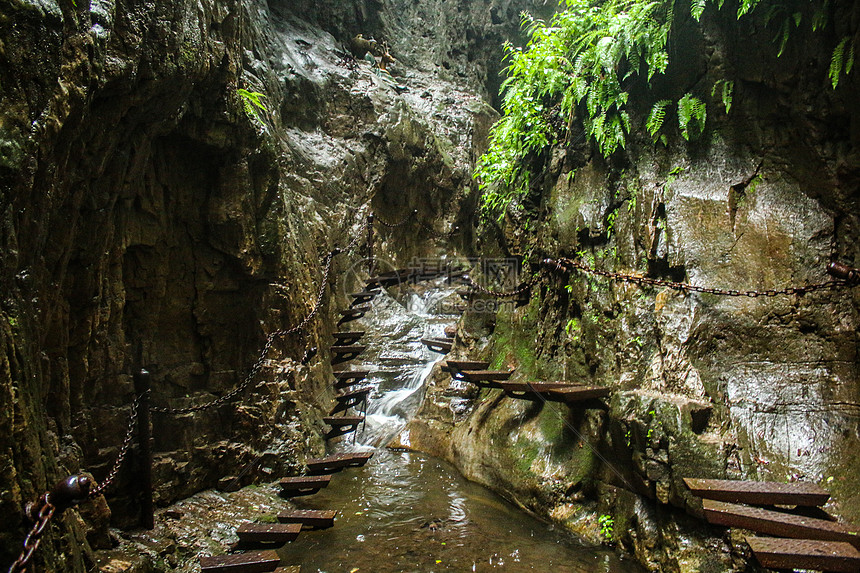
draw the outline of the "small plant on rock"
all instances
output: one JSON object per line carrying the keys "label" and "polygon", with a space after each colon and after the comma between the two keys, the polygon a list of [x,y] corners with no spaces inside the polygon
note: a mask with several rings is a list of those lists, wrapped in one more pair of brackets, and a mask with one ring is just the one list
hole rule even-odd
{"label": "small plant on rock", "polygon": [[598,517],[598,523],[600,527],[600,533],[606,543],[612,543],[615,541],[614,534],[614,518],[610,515],[604,514]]}

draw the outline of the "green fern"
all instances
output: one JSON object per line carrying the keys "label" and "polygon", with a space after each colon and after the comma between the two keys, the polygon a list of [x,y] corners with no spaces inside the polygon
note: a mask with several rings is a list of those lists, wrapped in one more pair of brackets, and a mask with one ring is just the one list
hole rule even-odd
{"label": "green fern", "polygon": [[734,82],[726,80],[718,80],[714,85],[711,92],[711,96],[715,97],[716,93],[720,92],[722,102],[727,114],[729,113],[732,105],[733,99]]}
{"label": "green fern", "polygon": [[261,100],[266,97],[263,93],[248,90],[241,88],[237,89],[237,93],[242,100],[244,110],[251,120],[255,120],[265,127],[265,122],[257,109],[267,111],[265,104]]}
{"label": "green fern", "polygon": [[701,17],[707,3],[707,0],[691,0],[691,16],[697,21],[699,21]]}
{"label": "green fern", "polygon": [[[849,74],[853,68],[855,53],[853,40],[849,36],[845,36],[835,48],[832,54],[829,72],[829,77],[831,81],[833,89],[837,88],[844,69],[845,76]],[[847,55],[845,49],[848,48]]]}
{"label": "green fern", "polygon": [[665,119],[666,111],[671,102],[670,100],[664,99],[655,103],[648,116],[646,123],[646,128],[650,135],[655,138],[662,127]]}
{"label": "green fern", "polygon": [[678,118],[682,136],[688,141],[699,136],[704,130],[707,115],[705,103],[688,93],[678,101]]}

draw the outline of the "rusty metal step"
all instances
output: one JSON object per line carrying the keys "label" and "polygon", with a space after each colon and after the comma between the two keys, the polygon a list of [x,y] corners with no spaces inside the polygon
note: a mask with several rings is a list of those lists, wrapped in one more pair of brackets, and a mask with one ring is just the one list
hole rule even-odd
{"label": "rusty metal step", "polygon": [[360,306],[356,307],[352,307],[346,310],[340,311],[341,318],[339,322],[341,324],[355,320],[364,316],[368,312],[373,308],[370,306]]}
{"label": "rusty metal step", "polygon": [[344,453],[327,456],[322,458],[312,459],[307,461],[308,472],[314,475],[331,473],[349,467],[363,467],[373,456],[373,452],[356,452],[354,453]]}
{"label": "rusty metal step", "polygon": [[327,424],[331,425],[332,429],[326,434],[326,439],[329,439],[356,431],[359,425],[365,420],[365,416],[352,416],[334,417],[330,416],[322,419]]}
{"label": "rusty metal step", "polygon": [[336,364],[357,358],[367,347],[365,346],[357,346],[354,345],[350,346],[331,346],[332,358],[332,364]]}
{"label": "rusty metal step", "polygon": [[568,383],[562,382],[500,382],[499,386],[507,392],[533,393],[544,393],[550,390],[563,388],[582,387]]}
{"label": "rusty metal step", "polygon": [[301,524],[272,524],[244,523],[237,530],[237,534],[240,544],[244,546],[266,543],[274,543],[283,544],[295,540],[298,536],[301,530]]}
{"label": "rusty metal step", "polygon": [[421,341],[424,345],[432,351],[436,352],[445,353],[450,352],[453,344],[451,340],[445,339],[426,338],[422,338]]}
{"label": "rusty metal step", "polygon": [[278,516],[278,520],[283,523],[297,523],[306,529],[322,529],[332,527],[337,513],[335,510],[294,510],[282,512]]}
{"label": "rusty metal step", "polygon": [[751,481],[684,478],[685,483],[694,495],[708,499],[732,503],[742,503],[754,505],[774,505],[819,506],[824,505],[831,496],[815,483],[803,482],[784,483]]}
{"label": "rusty metal step", "polygon": [[513,369],[505,371],[473,370],[461,370],[460,373],[464,379],[470,382],[501,381],[509,380],[514,371]]}
{"label": "rusty metal step", "polygon": [[849,543],[800,539],[763,538],[758,537],[745,537],[756,558],[763,567],[771,569],[809,569],[840,573],[857,573],[860,569],[860,552]]}
{"label": "rusty metal step", "polygon": [[342,332],[337,332],[333,335],[339,345],[348,345],[353,344],[362,338],[366,333],[363,331],[354,331],[352,332],[346,331]]}
{"label": "rusty metal step", "polygon": [[556,388],[546,390],[546,396],[548,400],[569,403],[581,402],[609,396],[611,393],[611,389],[606,387],[584,386],[579,386],[575,387]]}
{"label": "rusty metal step", "polygon": [[717,525],[747,529],[759,533],[781,537],[847,542],[855,546],[860,546],[860,530],[835,522],[822,519],[812,518],[781,512],[705,499],[702,504],[707,522]]}
{"label": "rusty metal step", "polygon": [[353,300],[353,305],[366,303],[372,301],[379,293],[379,291],[363,291],[361,292],[352,293],[349,295]]}
{"label": "rusty metal step", "polygon": [[446,372],[452,373],[452,375],[456,374],[464,370],[482,370],[488,368],[491,362],[486,361],[472,361],[452,360],[448,360],[442,363],[442,370]]}
{"label": "rusty metal step", "polygon": [[368,387],[358,389],[344,393],[335,397],[336,405],[329,415],[333,415],[338,413],[347,411],[349,409],[365,402],[372,388]]}
{"label": "rusty metal step", "polygon": [[201,570],[205,573],[267,573],[275,570],[280,565],[280,558],[276,552],[272,550],[249,552],[239,554],[210,557],[200,557]]}
{"label": "rusty metal step", "polygon": [[287,497],[294,497],[313,494],[318,492],[319,490],[328,486],[332,477],[329,474],[324,476],[300,476],[284,478],[278,481],[282,489],[281,494]]}
{"label": "rusty metal step", "polygon": [[336,380],[362,380],[366,378],[371,372],[370,370],[348,370],[344,371],[334,371],[333,374]]}
{"label": "rusty metal step", "polygon": [[495,384],[513,398],[536,400],[542,399],[568,403],[579,402],[607,396],[611,393],[609,388],[577,385],[566,382],[499,382]]}

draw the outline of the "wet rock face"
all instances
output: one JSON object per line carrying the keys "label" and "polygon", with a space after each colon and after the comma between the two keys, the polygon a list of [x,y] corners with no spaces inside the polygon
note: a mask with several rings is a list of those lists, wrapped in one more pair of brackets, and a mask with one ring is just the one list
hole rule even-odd
{"label": "wet rock face", "polygon": [[[244,4],[228,1],[152,3],[104,0],[89,3],[7,0],[0,2],[0,280],[0,466],[0,509],[9,516],[64,474],[87,469],[99,480],[107,475],[124,435],[133,391],[131,370],[144,365],[153,373],[153,403],[179,408],[204,404],[239,384],[257,358],[268,331],[295,326],[311,310],[327,251],[352,239],[363,216],[353,209],[367,202],[391,221],[416,210],[426,226],[442,231],[458,223],[465,229],[458,246],[470,244],[475,188],[470,171],[496,113],[483,101],[497,66],[501,34],[518,26],[505,18],[519,10],[510,2],[468,6],[321,2],[297,14],[294,3]],[[299,367],[306,347],[327,348],[335,310],[346,304],[343,285],[354,277],[355,254],[337,259],[322,321],[274,345],[250,399],[211,411],[154,417],[156,499],[163,504],[213,484],[224,475],[281,473],[296,468],[304,454],[321,451],[319,416],[330,400],[327,355]],[[86,542],[103,545],[107,509],[88,526],[71,511],[63,530],[46,538],[39,553],[49,570],[84,570]],[[410,227],[386,232],[376,241],[376,256],[396,253],[399,262],[448,250]],[[342,43],[358,33],[384,35],[396,60],[389,78],[367,62],[348,59]],[[140,462],[133,453],[108,498],[114,524],[127,525],[136,520],[135,475]],[[0,562],[11,562],[23,537],[23,525],[9,519],[0,530]],[[237,88],[263,93],[265,109],[249,115]],[[432,22],[432,34],[422,41],[418,21]],[[277,295],[272,282],[280,283],[290,298]]]}
{"label": "wet rock face", "polygon": [[[460,326],[466,345],[455,351],[460,358],[492,360],[492,367],[517,367],[516,380],[565,380],[612,387],[615,391],[604,410],[573,408],[564,414],[505,398],[500,391],[475,391],[440,374],[433,381],[420,417],[407,429],[410,444],[453,460],[469,477],[504,492],[515,501],[598,540],[600,515],[613,516],[615,541],[654,571],[739,571],[748,567],[743,542],[727,535],[723,538],[694,518],[700,510],[681,480],[686,476],[786,481],[801,479],[819,482],[834,495],[828,509],[848,521],[860,520],[856,465],[860,434],[858,422],[860,293],[857,289],[771,297],[731,297],[633,286],[576,273],[545,278],[527,306],[488,317],[468,314]],[[703,53],[692,51],[686,63],[697,70],[669,70],[682,93],[704,78],[711,84],[730,66],[739,72],[732,114],[711,116],[705,138],[695,143],[673,142],[661,149],[635,140],[624,158],[609,164],[575,146],[547,154],[543,182],[519,215],[511,213],[500,242],[487,230],[482,243],[503,253],[531,248],[543,256],[569,256],[596,267],[727,289],[764,291],[827,281],[826,264],[833,259],[860,265],[856,137],[843,128],[859,119],[847,103],[858,96],[856,77],[835,92],[821,83],[828,56],[819,36],[801,36],[804,55],[782,59],[763,71],[759,55],[773,50],[765,37],[740,40],[733,22],[705,22],[697,41]],[[762,47],[755,57],[736,48],[751,43]],[[844,4],[837,8],[856,14],[856,7]],[[547,431],[561,417],[560,432]]]}

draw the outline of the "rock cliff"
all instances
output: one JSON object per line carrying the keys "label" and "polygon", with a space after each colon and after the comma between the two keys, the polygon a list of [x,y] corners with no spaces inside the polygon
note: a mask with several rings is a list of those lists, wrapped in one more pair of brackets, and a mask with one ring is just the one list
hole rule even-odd
{"label": "rock cliff", "polygon": [[[153,373],[152,403],[183,409],[206,404],[241,383],[259,357],[268,332],[297,325],[312,309],[328,251],[351,241],[367,214],[365,203],[394,220],[416,208],[428,225],[473,224],[472,165],[495,113],[485,99],[496,90],[502,40],[518,33],[518,3],[315,2],[307,11],[291,2],[188,2],[5,0],[0,3],[0,279],[2,286],[0,333],[0,511],[10,517],[64,475],[84,470],[104,480],[123,440],[133,396],[132,371],[143,366]],[[277,340],[263,362],[257,386],[226,406],[178,415],[154,414],[156,503],[164,504],[211,486],[224,475],[283,473],[322,449],[320,413],[331,398],[326,354],[304,366],[299,363],[308,348],[327,346],[336,310],[345,305],[351,267],[361,256],[354,252],[336,258],[319,319],[298,335]],[[135,447],[106,499],[65,515],[46,536],[37,557],[48,570],[82,571],[92,565],[91,548],[109,545],[106,523],[127,527],[137,520]],[[346,51],[350,39],[360,33],[390,44],[393,77]],[[394,230],[376,246],[381,255],[392,240],[401,259],[435,250],[435,242]],[[9,563],[18,555],[27,525],[13,517],[0,526],[0,562]],[[248,99],[256,92],[263,108]],[[434,218],[444,206],[445,221]]]}
{"label": "rock cliff", "polygon": [[[829,508],[846,520],[860,520],[856,452],[860,443],[860,374],[858,358],[860,293],[856,288],[777,297],[730,297],[615,282],[576,272],[544,274],[525,306],[508,306],[496,316],[468,314],[459,331],[465,343],[457,356],[489,359],[494,367],[517,367],[514,380],[565,380],[613,388],[605,408],[516,401],[497,390],[480,393],[439,373],[432,382],[421,414],[400,439],[454,461],[467,476],[504,492],[520,504],[599,540],[608,536],[653,571],[728,571],[748,568],[743,542],[703,526],[697,506],[681,480],[686,476],[786,481],[802,479],[818,482],[834,494]],[[700,25],[679,24],[677,50],[660,93],[676,98],[689,91],[704,95],[722,77],[736,80],[732,113],[710,113],[704,138],[691,143],[679,138],[655,146],[645,134],[608,162],[575,135],[543,156],[529,196],[500,223],[484,226],[481,249],[501,255],[524,254],[534,263],[547,256],[576,258],[595,268],[728,289],[764,291],[827,281],[828,261],[860,262],[858,119],[856,74],[834,90],[826,76],[832,34],[856,34],[857,8],[852,3],[834,3],[836,29],[824,34],[800,31],[780,59],[767,28],[710,12]],[[602,516],[615,522],[609,533],[598,523]]]}

